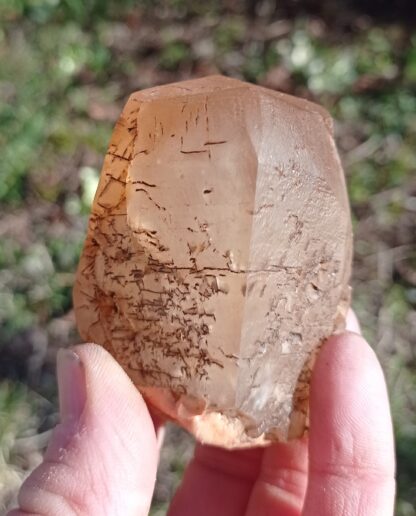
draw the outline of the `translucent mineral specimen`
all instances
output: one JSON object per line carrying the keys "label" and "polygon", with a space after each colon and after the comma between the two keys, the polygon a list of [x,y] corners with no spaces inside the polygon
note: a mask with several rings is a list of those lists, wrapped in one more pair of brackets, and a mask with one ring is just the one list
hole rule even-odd
{"label": "translucent mineral specimen", "polygon": [[218,75],[150,89],[132,94],[117,124],[106,156],[89,223],[88,233],[76,280],[74,298],[77,322],[83,339],[101,344],[116,357],[151,405],[195,434],[203,442],[229,447],[251,446],[301,436],[307,426],[308,383],[315,350],[333,331],[342,328],[348,306],[352,240],[350,214],[343,173],[333,139],[331,120],[325,109],[306,101]]}

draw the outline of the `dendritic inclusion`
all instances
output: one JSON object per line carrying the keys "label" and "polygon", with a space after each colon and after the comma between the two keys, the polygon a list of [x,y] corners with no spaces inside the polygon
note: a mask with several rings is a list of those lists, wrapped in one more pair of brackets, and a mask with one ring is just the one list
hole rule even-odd
{"label": "dendritic inclusion", "polygon": [[102,345],[114,355],[152,406],[194,433],[200,441],[232,448],[265,444],[302,435],[307,425],[309,378],[315,352],[324,339],[343,326],[349,302],[349,281],[352,243],[350,215],[342,168],[334,145],[331,120],[326,111],[312,103],[232,79],[218,76],[178,83],[142,91],[131,95],[116,125],[104,163],[91,214],[86,242],[79,266],[74,292],[75,312],[82,338]]}

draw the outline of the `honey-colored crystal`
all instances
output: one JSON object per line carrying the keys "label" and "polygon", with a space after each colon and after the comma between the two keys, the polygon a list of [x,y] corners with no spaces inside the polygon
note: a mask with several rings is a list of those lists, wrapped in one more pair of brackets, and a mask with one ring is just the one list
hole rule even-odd
{"label": "honey-colored crystal", "polygon": [[225,77],[215,76],[145,90],[131,95],[116,126],[105,158],[74,290],[76,318],[83,339],[101,344],[116,357],[152,406],[191,431],[203,442],[229,447],[261,445],[302,435],[307,425],[309,377],[314,355],[322,340],[343,326],[348,306],[352,240],[349,208],[343,173],[333,140],[331,119],[325,110],[309,102]]}

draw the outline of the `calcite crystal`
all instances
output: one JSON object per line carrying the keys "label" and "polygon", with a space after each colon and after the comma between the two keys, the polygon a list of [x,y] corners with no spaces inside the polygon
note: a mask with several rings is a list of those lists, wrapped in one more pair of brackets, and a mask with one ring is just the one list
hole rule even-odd
{"label": "calcite crystal", "polygon": [[309,102],[232,79],[216,76],[153,88],[131,95],[115,128],[105,160],[91,215],[86,242],[79,266],[74,292],[75,311],[80,333],[85,340],[101,344],[117,358],[152,407],[191,431],[202,442],[228,447],[254,446],[301,436],[307,426],[309,378],[315,352],[324,339],[343,326],[348,305],[352,239],[349,207],[343,173],[332,136],[332,121],[325,110]]}

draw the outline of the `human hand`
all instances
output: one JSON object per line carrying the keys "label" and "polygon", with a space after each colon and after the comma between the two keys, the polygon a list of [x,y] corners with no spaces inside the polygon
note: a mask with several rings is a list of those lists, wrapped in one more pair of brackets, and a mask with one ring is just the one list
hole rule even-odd
{"label": "human hand", "polygon": [[[383,374],[373,351],[358,333],[347,333],[329,338],[319,353],[312,378],[310,403],[311,421],[309,437],[288,443],[279,443],[264,449],[229,451],[197,444],[194,457],[187,469],[182,483],[170,507],[169,516],[273,516],[392,516],[395,490],[393,433],[388,400]],[[19,509],[11,511],[8,516],[42,515],[47,516],[103,516],[107,515],[144,516],[148,514],[156,476],[161,430],[159,422],[153,421],[142,398],[118,364],[100,347],[88,344],[61,352],[58,365],[61,413],[61,423],[54,431],[43,462],[26,480],[19,493]],[[358,332],[358,324],[350,317],[349,329]]]}

